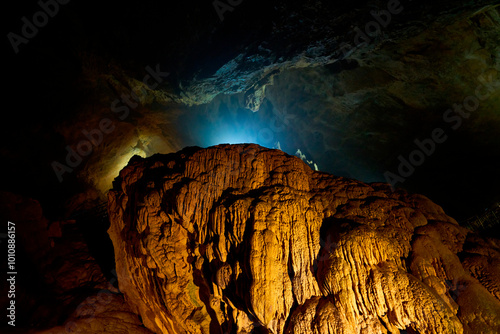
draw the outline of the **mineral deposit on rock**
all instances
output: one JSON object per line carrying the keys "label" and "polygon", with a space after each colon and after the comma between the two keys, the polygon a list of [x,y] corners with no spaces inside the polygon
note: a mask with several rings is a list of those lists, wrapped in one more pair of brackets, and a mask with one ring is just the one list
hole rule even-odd
{"label": "mineral deposit on rock", "polygon": [[480,238],[464,228],[426,197],[392,190],[386,184],[368,184],[311,170],[303,161],[278,150],[271,150],[255,145],[220,145],[206,149],[188,148],[174,154],[153,156],[147,159],[133,158],[121,172],[109,194],[110,236],[114,244],[119,287],[133,311],[140,315],[146,327],[157,333],[396,333],[402,330],[412,333],[500,333],[499,267],[500,251],[498,240]]}

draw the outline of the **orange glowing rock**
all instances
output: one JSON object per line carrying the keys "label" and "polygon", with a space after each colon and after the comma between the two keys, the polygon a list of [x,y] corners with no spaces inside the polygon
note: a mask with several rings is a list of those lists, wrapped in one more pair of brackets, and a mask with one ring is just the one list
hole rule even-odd
{"label": "orange glowing rock", "polygon": [[249,333],[259,328],[271,333],[393,333],[407,329],[417,333],[500,333],[500,312],[498,266],[500,257],[498,241],[483,240],[461,227],[438,206],[424,196],[392,191],[386,184],[368,184],[311,170],[305,163],[278,150],[269,150],[256,145],[221,145],[207,149],[189,148],[175,154],[154,156],[147,159],[134,159],[120,174],[109,194],[110,235],[114,245],[120,289],[135,312],[140,314],[146,327],[157,333]]}

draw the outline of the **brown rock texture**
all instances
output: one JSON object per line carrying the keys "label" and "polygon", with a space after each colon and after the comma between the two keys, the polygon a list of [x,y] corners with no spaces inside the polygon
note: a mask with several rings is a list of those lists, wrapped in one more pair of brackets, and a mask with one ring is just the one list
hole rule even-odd
{"label": "brown rock texture", "polygon": [[[119,291],[113,285],[115,278],[108,280],[97,261],[91,254],[85,239],[74,220],[52,221],[45,217],[40,203],[36,200],[9,192],[0,191],[0,220],[14,222],[16,227],[16,267],[15,298],[8,297],[9,288],[6,274],[0,285],[0,305],[4,310],[15,299],[16,311],[15,326],[8,325],[6,320],[0,326],[0,333],[38,333],[42,334],[75,333],[135,333],[146,334],[151,332],[143,327],[139,318],[130,308]],[[0,235],[0,243],[6,251],[6,235]],[[2,268],[7,268],[6,257],[2,263]]]}
{"label": "brown rock texture", "polygon": [[57,326],[43,331],[31,332],[34,334],[63,334],[67,333],[88,334],[103,334],[108,333],[129,334],[151,334],[151,331],[143,327],[136,314],[131,311],[124,299],[122,295],[108,292],[102,291],[94,295],[87,297],[71,315],[63,325]]}
{"label": "brown rock texture", "polygon": [[140,315],[145,326],[156,333],[397,333],[403,330],[412,333],[500,333],[499,269],[500,245],[498,240],[482,238],[469,232],[426,197],[392,190],[386,184],[368,184],[311,170],[303,161],[278,150],[271,150],[255,145],[220,145],[206,149],[188,148],[174,154],[153,156],[147,159],[133,158],[121,172],[109,194],[110,236],[114,245],[119,286],[132,310]]}

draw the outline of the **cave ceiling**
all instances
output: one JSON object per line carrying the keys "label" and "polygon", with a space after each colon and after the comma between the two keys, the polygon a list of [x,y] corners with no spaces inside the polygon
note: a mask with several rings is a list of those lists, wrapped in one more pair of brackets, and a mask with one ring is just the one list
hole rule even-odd
{"label": "cave ceiling", "polygon": [[[111,182],[132,156],[175,152],[187,146],[205,147],[218,144],[250,142],[302,156],[314,169],[367,182],[392,182],[394,186],[427,195],[453,216],[463,220],[498,201],[500,158],[500,13],[495,1],[232,1],[162,2],[158,1],[58,2],[58,8],[34,29],[26,28],[43,9],[36,1],[10,4],[5,44],[7,56],[7,87],[0,154],[4,171],[3,189],[33,197],[45,203],[48,214],[56,215],[90,200],[100,201],[111,186]],[[68,163],[68,150],[86,152]]]}

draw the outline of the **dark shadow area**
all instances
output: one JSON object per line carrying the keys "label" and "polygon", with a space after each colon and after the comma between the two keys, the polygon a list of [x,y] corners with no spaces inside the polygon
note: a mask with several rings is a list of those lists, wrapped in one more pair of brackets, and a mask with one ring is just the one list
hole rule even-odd
{"label": "dark shadow area", "polygon": [[102,272],[109,281],[113,281],[115,286],[117,285],[116,278],[113,274],[114,273],[115,265],[114,250],[112,242],[107,232],[110,224],[107,208],[107,201],[87,210],[82,210],[74,213],[71,218],[76,220],[78,228],[81,232],[88,247],[90,253],[94,258],[100,267]]}

